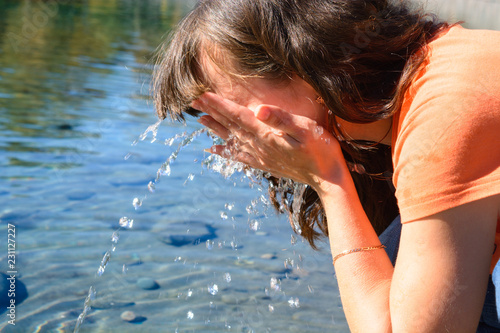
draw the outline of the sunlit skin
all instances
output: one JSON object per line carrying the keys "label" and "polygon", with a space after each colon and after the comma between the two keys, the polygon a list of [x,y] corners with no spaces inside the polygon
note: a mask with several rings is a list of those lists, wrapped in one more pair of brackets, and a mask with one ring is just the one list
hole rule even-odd
{"label": "sunlit skin", "polygon": [[[475,332],[485,297],[500,201],[499,195],[452,208],[440,213],[403,225],[397,263],[394,268],[384,250],[353,253],[338,260],[334,266],[344,309],[351,332],[443,332],[443,327],[450,332]],[[335,255],[347,249],[380,245],[380,241],[363,210],[339,146],[334,136],[326,131],[318,131],[318,126],[324,125],[327,110],[315,101],[317,94],[303,81],[295,77],[289,84],[277,85],[262,79],[249,79],[237,82],[222,75],[214,69],[206,68],[206,72],[216,84],[213,88],[214,93],[206,93],[191,105],[206,114],[199,121],[227,141],[228,150],[223,146],[212,147],[212,152],[225,156],[229,150],[231,157],[254,167],[310,185],[316,190],[323,204],[327,218],[331,253]],[[354,138],[390,143],[390,119],[369,125],[341,123],[345,131]]]}
{"label": "sunlit skin", "polygon": [[[285,176],[315,186],[340,165],[346,166],[337,140],[325,130],[328,114],[328,110],[325,105],[317,101],[318,94],[308,83],[296,76],[286,81],[272,81],[261,78],[234,78],[225,73],[210,61],[204,60],[204,75],[209,79],[214,93],[207,93],[193,103],[194,107],[208,114],[200,118],[199,122],[210,128],[220,137],[227,140],[231,132],[233,136],[227,143],[229,150],[224,146],[214,146],[211,151],[220,155],[231,151],[231,158],[239,160],[253,167],[270,172],[277,176]],[[368,140],[390,144],[391,118],[366,125],[359,125],[336,119],[350,138]],[[282,154],[286,154],[295,163],[301,161],[305,165],[293,168],[285,167],[290,162],[279,157]],[[269,144],[266,149],[262,149],[263,140],[274,144]],[[221,110],[228,111],[225,115]]]}

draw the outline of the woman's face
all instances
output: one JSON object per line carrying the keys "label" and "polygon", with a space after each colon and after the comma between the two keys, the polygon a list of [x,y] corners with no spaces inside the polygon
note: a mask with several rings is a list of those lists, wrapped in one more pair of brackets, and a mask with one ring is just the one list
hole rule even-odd
{"label": "woman's face", "polygon": [[204,74],[210,82],[213,92],[236,103],[255,111],[257,106],[264,104],[277,106],[286,111],[293,114],[307,117],[314,120],[320,125],[325,127],[327,120],[327,113],[323,105],[317,102],[318,94],[310,85],[300,78],[296,76],[289,81],[284,82],[280,82],[259,78],[235,78],[224,72],[210,61],[203,61]]}

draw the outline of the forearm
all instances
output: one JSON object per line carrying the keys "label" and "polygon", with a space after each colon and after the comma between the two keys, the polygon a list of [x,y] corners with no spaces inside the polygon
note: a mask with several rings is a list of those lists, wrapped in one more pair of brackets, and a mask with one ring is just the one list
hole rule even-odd
{"label": "forearm", "polygon": [[[344,310],[352,332],[391,332],[391,324],[389,302],[390,288],[393,271],[393,267],[385,251],[379,250],[356,252],[339,258],[334,265]],[[379,239],[364,212],[349,174],[344,174],[341,180],[336,179],[334,183],[324,181],[318,191],[325,209],[328,225],[330,245],[333,256],[347,250],[364,247],[380,245]]]}

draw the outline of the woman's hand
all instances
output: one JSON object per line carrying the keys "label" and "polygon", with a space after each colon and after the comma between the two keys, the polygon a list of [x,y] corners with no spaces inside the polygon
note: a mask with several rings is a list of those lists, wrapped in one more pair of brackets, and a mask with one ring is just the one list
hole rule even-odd
{"label": "woman's hand", "polygon": [[319,189],[325,181],[329,183],[334,183],[342,177],[349,174],[338,142],[335,137],[326,131],[313,120],[303,116],[294,115],[274,106],[268,105],[261,105],[256,108],[255,112],[245,107],[211,93],[205,93],[197,100],[192,103],[192,107],[208,114],[200,118],[199,122],[213,130],[216,134],[226,141],[226,145],[219,145],[211,147],[211,152],[227,158],[231,158],[255,168],[270,172],[273,176],[290,178],[296,181],[311,185],[314,189]]}

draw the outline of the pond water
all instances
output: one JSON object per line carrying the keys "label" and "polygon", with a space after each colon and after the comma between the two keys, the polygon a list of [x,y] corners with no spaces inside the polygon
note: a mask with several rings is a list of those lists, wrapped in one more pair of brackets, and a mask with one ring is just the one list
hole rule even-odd
{"label": "pond water", "polygon": [[[193,1],[181,0],[61,0],[37,1],[0,0],[0,201],[0,272],[16,271],[16,292],[20,293],[21,283],[27,287],[28,298],[16,302],[14,327],[4,306],[0,311],[0,331],[5,332],[73,332],[90,289],[96,291],[79,332],[348,332],[327,244],[315,251],[293,234],[286,217],[278,216],[267,205],[266,192],[252,176],[238,172],[227,178],[203,165],[209,156],[203,150],[211,145],[212,139],[202,133],[180,151],[168,170],[161,167],[189,134],[202,128],[191,118],[184,124],[162,122],[156,135],[152,131],[139,138],[157,120],[147,95],[153,52],[169,30],[193,5]],[[440,10],[458,20],[468,13],[487,28],[498,28],[499,1],[453,0],[458,6],[446,7],[448,2],[431,0],[431,4],[441,4]],[[15,229],[15,265],[9,268],[7,235]],[[0,299],[4,303],[7,297],[3,292]]]}
{"label": "pond water", "polygon": [[[8,224],[15,227],[16,280],[27,287],[28,297],[15,308],[15,326],[8,323],[8,313],[2,308],[0,328],[3,332],[73,332],[91,286],[97,294],[79,332],[303,332],[348,331],[341,305],[327,244],[317,253],[294,236],[287,220],[266,206],[265,189],[240,172],[227,179],[201,165],[208,155],[202,151],[213,142],[205,133],[182,149],[171,166],[171,173],[160,177],[153,190],[147,186],[157,178],[157,171],[183,140],[179,137],[169,146],[169,138],[201,128],[192,118],[185,124],[161,123],[154,143],[152,132],[142,141],[137,138],[157,120],[147,96],[152,54],[168,30],[193,5],[192,1],[145,0],[71,1],[0,1],[0,201],[0,272],[13,271],[8,266],[7,240]],[[105,253],[112,254],[101,277],[97,272]],[[131,323],[120,318],[125,311],[131,311],[138,317]],[[123,216],[134,222],[132,228],[119,228]],[[147,278],[156,281],[158,289],[146,290]]]}

